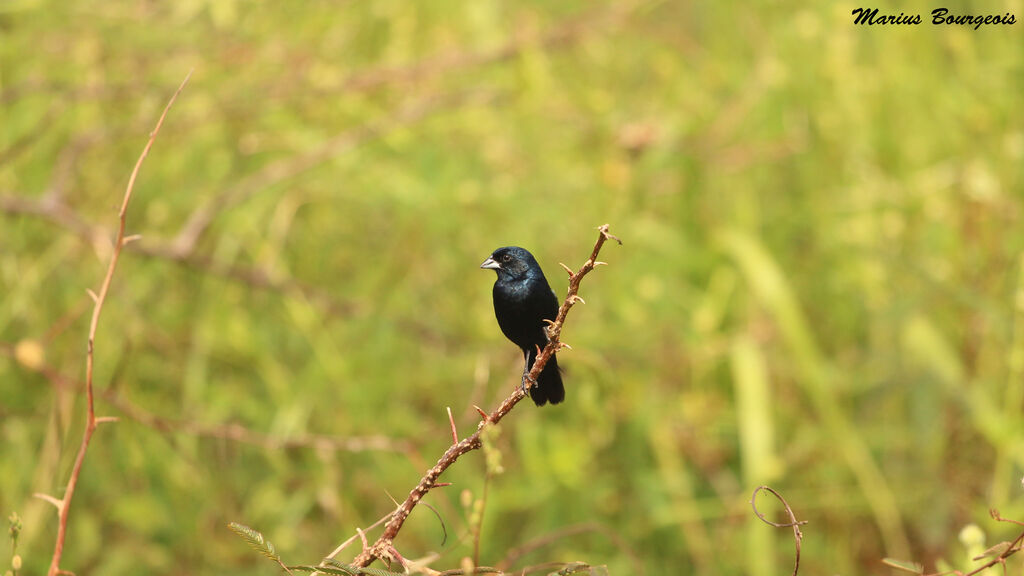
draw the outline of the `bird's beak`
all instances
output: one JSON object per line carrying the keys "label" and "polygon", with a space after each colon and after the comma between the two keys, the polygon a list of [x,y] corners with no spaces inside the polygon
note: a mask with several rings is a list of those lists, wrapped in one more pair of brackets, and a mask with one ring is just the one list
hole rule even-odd
{"label": "bird's beak", "polygon": [[485,269],[490,269],[497,270],[501,268],[500,264],[492,258],[488,257],[480,266],[480,268]]}

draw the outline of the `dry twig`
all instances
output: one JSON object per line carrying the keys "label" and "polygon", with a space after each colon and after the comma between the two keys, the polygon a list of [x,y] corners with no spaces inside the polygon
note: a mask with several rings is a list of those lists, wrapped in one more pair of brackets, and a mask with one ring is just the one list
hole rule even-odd
{"label": "dry twig", "polygon": [[[953,574],[960,576],[977,576],[998,564],[1002,567],[1004,576],[1006,572],[1006,560],[1024,548],[1024,531],[1011,541],[1004,541],[988,548],[979,555],[972,557],[973,561],[988,561],[982,565],[968,572],[957,570],[924,574],[924,567],[919,562],[905,561],[892,558],[883,558],[882,563],[892,568],[922,576],[946,576]],[[990,516],[998,522],[1009,523],[1024,527],[1024,522],[1002,517],[998,510],[990,509]]]}
{"label": "dry twig", "polygon": [[[795,516],[788,503],[777,491],[770,487],[766,486],[760,486],[752,493],[751,504],[752,508],[756,516],[765,523],[777,528],[792,527],[794,535],[795,549],[795,565],[791,576],[797,576],[800,563],[802,536],[799,526],[807,523],[807,521],[798,521]],[[758,493],[763,490],[768,491],[778,499],[782,504],[789,518],[789,523],[778,523],[768,520],[762,513],[758,511],[756,504],[756,498]]]}
{"label": "dry twig", "polygon": [[136,163],[128,182],[119,214],[119,226],[109,265],[99,291],[96,295],[88,334],[86,372],[87,417],[82,440],[63,498],[59,500],[59,523],[54,552],[48,572],[48,576],[55,576],[61,572],[59,565],[62,555],[66,535],[69,509],[79,477],[89,443],[100,421],[95,415],[93,375],[94,361],[94,344],[99,318],[103,308],[125,239],[127,209],[138,174],[170,109],[190,78],[191,71],[178,88],[167,104]]}
{"label": "dry twig", "polygon": [[[424,496],[435,486],[440,475],[463,455],[482,446],[481,435],[485,427],[499,423],[527,394],[517,385],[512,394],[496,409],[480,422],[475,433],[449,447],[435,465],[429,469],[406,499],[392,514],[381,535],[374,544],[364,549],[354,560],[352,564],[359,567],[366,567],[376,559],[394,558],[396,554],[393,543],[408,516]],[[597,257],[605,242],[611,239],[621,244],[621,240],[609,233],[608,224],[598,227],[599,235],[590,257],[576,273],[570,273],[568,294],[561,306],[555,319],[548,328],[549,342],[533,364],[529,377],[535,381],[551,356],[562,348],[559,338],[566,317],[569,311],[578,300],[577,294],[583,277],[599,264]]]}

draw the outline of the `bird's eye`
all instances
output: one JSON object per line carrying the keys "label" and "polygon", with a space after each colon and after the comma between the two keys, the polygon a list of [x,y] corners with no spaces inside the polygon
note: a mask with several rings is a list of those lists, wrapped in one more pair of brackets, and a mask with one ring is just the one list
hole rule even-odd
{"label": "bird's eye", "polygon": [[511,255],[507,253],[501,256],[501,261],[504,262],[509,262],[511,259]]}

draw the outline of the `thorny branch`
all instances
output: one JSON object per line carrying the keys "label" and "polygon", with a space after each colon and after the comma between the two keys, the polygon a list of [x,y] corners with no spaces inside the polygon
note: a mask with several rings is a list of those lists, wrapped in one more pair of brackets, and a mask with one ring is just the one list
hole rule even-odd
{"label": "thorny branch", "polygon": [[119,226],[109,265],[98,293],[92,293],[94,304],[88,335],[86,365],[87,418],[82,439],[63,498],[57,501],[59,512],[59,523],[54,552],[48,572],[48,576],[55,576],[61,572],[59,566],[63,551],[66,534],[69,509],[80,474],[91,438],[99,423],[106,418],[98,419],[95,414],[94,401],[93,369],[94,365],[94,343],[99,320],[122,249],[127,242],[126,235],[126,222],[127,210],[138,174],[144,161],[153,145],[167,114],[191,76],[190,71],[167,104],[136,163],[128,182],[119,214]]}
{"label": "thorny branch", "polygon": [[[1020,551],[1024,545],[1024,531],[1013,540],[1009,542],[1002,542],[991,547],[982,554],[971,559],[975,561],[989,560],[984,564],[968,573],[955,572],[956,574],[964,576],[975,576],[982,573],[998,564],[1002,565],[1004,574],[1006,573],[1006,559]],[[1024,526],[1022,522],[1002,517],[998,510],[992,508],[989,512],[991,517],[998,522],[1004,522]],[[929,574],[928,576],[942,576],[942,574]]]}
{"label": "thorny branch", "polygon": [[[221,210],[311,169],[366,141],[388,133],[393,127],[405,127],[448,107],[487,103],[495,97],[487,92],[413,100],[387,117],[340,133],[311,149],[270,164],[216,194],[206,203],[198,205],[172,240],[161,242],[151,239],[129,245],[129,250],[148,257],[167,260],[260,288],[300,294],[333,313],[360,313],[355,303],[339,301],[329,293],[268,270],[220,262],[200,253],[199,242]],[[339,89],[331,89],[331,94],[368,92],[389,87],[401,90],[411,83],[422,84],[435,78],[514,59],[529,50],[551,51],[576,45],[595,33],[622,25],[643,3],[631,0],[569,18],[547,30],[514,35],[507,43],[493,50],[478,53],[456,52],[436,56],[403,66],[359,70],[344,81]],[[63,199],[71,170],[83,151],[102,137],[95,134],[75,141],[60,155],[50,189],[44,196],[34,199],[13,193],[0,193],[0,213],[27,214],[42,218],[89,241],[106,240],[108,230],[84,221]],[[49,93],[71,100],[111,97],[121,92],[124,86],[112,85],[75,89],[71,87],[31,81],[9,88],[0,93],[0,103],[11,102],[30,94]],[[280,82],[268,90],[279,89]]]}
{"label": "thorny branch", "polygon": [[[432,488],[436,486],[439,476],[464,454],[482,447],[481,435],[486,426],[496,424],[516,406],[527,394],[517,385],[512,394],[496,409],[480,421],[475,433],[449,447],[435,465],[429,469],[406,499],[391,515],[382,534],[371,546],[365,547],[352,564],[359,567],[369,566],[375,559],[401,559],[393,546],[393,542],[413,509]],[[569,284],[567,297],[562,304],[555,319],[548,328],[549,342],[533,364],[529,377],[535,381],[551,356],[565,346],[559,339],[564,322],[569,311],[580,299],[577,294],[582,280],[594,267],[605,263],[597,261],[597,257],[606,240],[612,239],[621,244],[621,240],[609,233],[609,224],[598,227],[599,235],[590,257],[576,273],[569,270]]]}

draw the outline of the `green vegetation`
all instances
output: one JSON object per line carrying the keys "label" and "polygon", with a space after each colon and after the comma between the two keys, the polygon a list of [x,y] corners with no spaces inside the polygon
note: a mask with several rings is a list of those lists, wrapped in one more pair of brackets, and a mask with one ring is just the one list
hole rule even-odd
{"label": "green vegetation", "polygon": [[[1024,521],[1024,112],[1024,4],[997,3],[1019,21],[1010,26],[854,26],[849,4],[741,2],[245,2],[226,0],[159,2],[14,0],[0,4],[0,515],[19,514],[21,574],[45,574],[58,523],[52,506],[32,494],[62,495],[81,436],[89,295],[103,277],[126,180],[161,110],[188,70],[196,69],[143,166],[128,215],[128,233],[143,236],[122,255],[96,339],[97,413],[121,418],[95,432],[71,511],[63,567],[78,574],[273,574],[280,571],[228,528],[233,521],[261,532],[287,565],[312,565],[401,500],[451,441],[446,406],[465,436],[479,421],[473,403],[490,410],[519,382],[521,356],[498,331],[489,299],[493,275],[476,267],[498,245],[529,247],[561,293],[560,261],[578,268],[604,222],[625,244],[606,247],[563,331],[568,401],[555,408],[516,407],[493,440],[503,473],[488,474],[482,451],[460,459],[426,500],[444,521],[417,507],[395,544],[407,559],[438,552],[437,570],[457,568],[473,551],[472,526],[488,476],[479,563],[494,567],[516,548],[560,533],[513,565],[580,561],[623,574],[779,575],[791,570],[792,534],[757,521],[748,505],[753,488],[766,483],[783,494],[805,525],[801,574],[884,574],[883,557],[965,568],[972,554],[1017,534],[987,511]],[[936,6],[913,1],[900,10],[926,14]],[[358,540],[337,557],[345,563],[358,553]]]}

